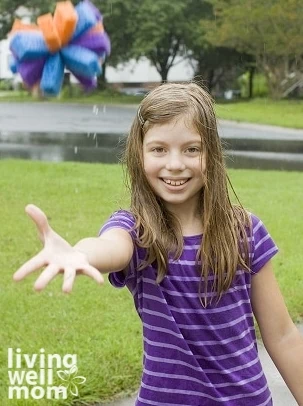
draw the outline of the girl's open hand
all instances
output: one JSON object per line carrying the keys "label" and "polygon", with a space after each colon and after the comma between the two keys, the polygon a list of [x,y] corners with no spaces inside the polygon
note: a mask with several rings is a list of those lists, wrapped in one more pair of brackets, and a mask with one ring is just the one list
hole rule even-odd
{"label": "girl's open hand", "polygon": [[34,285],[35,290],[39,291],[43,290],[50,281],[60,272],[64,272],[64,279],[62,289],[63,292],[67,293],[71,292],[77,272],[88,276],[96,280],[100,284],[104,282],[102,274],[95,268],[90,265],[86,255],[74,248],[51,228],[44,213],[36,206],[32,205],[28,205],[25,210],[35,223],[37,227],[40,239],[45,247],[36,255],[19,268],[12,278],[16,281],[20,281],[28,275],[33,272],[44,267],[45,268],[36,281]]}

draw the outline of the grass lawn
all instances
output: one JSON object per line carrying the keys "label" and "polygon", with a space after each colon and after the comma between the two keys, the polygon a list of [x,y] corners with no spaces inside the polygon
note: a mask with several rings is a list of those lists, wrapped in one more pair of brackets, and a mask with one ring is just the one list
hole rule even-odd
{"label": "grass lawn", "polygon": [[[25,261],[37,252],[41,245],[37,238],[35,227],[24,213],[24,205],[34,202],[46,212],[54,229],[72,244],[87,236],[95,236],[102,224],[113,211],[121,206],[127,208],[128,196],[123,191],[121,168],[117,165],[66,163],[49,163],[9,160],[1,160],[0,165],[1,249],[0,262],[1,281],[0,308],[1,329],[0,342],[0,392],[1,406],[11,405],[22,406],[58,404],[73,405],[86,405],[97,401],[106,403],[116,395],[134,391],[139,385],[141,373],[141,326],[133,305],[131,296],[126,289],[118,290],[111,287],[107,281],[101,288],[93,280],[83,276],[78,278],[71,295],[61,294],[62,276],[58,277],[41,293],[33,292],[33,285],[38,273],[17,284],[12,281],[12,274]],[[303,203],[303,173],[247,170],[231,170],[230,175],[236,190],[245,207],[261,217],[281,250],[274,260],[275,271],[292,317],[296,322],[303,316],[303,275],[302,271],[303,255],[302,239],[303,219],[301,214]],[[46,354],[77,354],[78,375],[86,377],[86,383],[78,386],[80,394],[78,400],[72,396],[64,402],[39,400],[7,401],[8,383],[7,348],[22,348],[22,353],[39,354],[42,347]],[[56,378],[54,384],[59,385],[63,382]]]}
{"label": "grass lawn", "polygon": [[139,104],[143,97],[142,95],[137,95],[139,96],[121,94],[117,92],[113,91],[108,91],[107,90],[97,93],[93,92],[88,94],[76,94],[72,97],[67,96],[69,95],[62,94],[57,97],[50,97],[43,99],[38,98],[30,96],[27,91],[11,92],[0,92],[0,102],[32,102],[43,103],[44,100],[49,102],[50,101],[56,103],[63,103],[98,104]]}
{"label": "grass lawn", "polygon": [[247,122],[286,127],[303,129],[303,101],[287,100],[275,101],[267,99],[255,99],[251,101],[241,101],[223,104],[218,103],[216,106],[216,111],[218,118],[243,122]]}

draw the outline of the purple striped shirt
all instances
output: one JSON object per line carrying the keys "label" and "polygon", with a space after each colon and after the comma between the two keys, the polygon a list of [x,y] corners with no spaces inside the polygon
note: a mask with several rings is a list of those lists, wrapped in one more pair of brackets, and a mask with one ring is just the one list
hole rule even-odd
{"label": "purple striped shirt", "polygon": [[[135,305],[143,326],[143,373],[136,406],[150,405],[165,406],[272,406],[271,394],[259,360],[252,309],[250,299],[251,279],[278,250],[263,224],[256,216],[252,215],[253,232],[249,239],[251,247],[252,270],[251,274],[238,269],[234,282],[217,304],[215,300],[204,309],[199,300],[198,289],[200,278],[195,262],[196,254],[201,243],[202,235],[184,237],[184,247],[181,257],[177,260],[169,259],[168,273],[158,286],[156,282],[157,269],[151,265],[140,271],[135,271],[145,256],[145,250],[135,245],[134,254],[128,268],[126,279],[122,271],[108,274],[110,283],[117,288],[127,286],[133,296]],[[121,228],[130,232],[135,243],[137,236],[136,231],[132,230],[135,223],[132,213],[121,210],[114,213],[101,229],[100,234],[112,228]]]}

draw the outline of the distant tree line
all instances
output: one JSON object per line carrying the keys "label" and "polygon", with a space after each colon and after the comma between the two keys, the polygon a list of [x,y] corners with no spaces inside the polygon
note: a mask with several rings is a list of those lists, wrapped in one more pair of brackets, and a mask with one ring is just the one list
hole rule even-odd
{"label": "distant tree line", "polygon": [[[296,81],[302,80],[303,62],[303,0],[139,0],[94,0],[94,4],[100,9],[103,14],[105,27],[110,36],[112,44],[112,53],[104,66],[103,79],[105,81],[105,70],[107,65],[115,67],[132,59],[147,58],[160,74],[162,81],[166,81],[170,69],[182,58],[188,61],[194,69],[195,77],[203,82],[211,91],[217,87],[231,88],[241,74],[249,71],[248,94],[252,96],[254,73],[259,72],[265,76],[271,98],[280,98],[287,95],[289,90],[296,85]],[[54,10],[56,2],[51,0],[33,0],[29,1],[13,0],[0,0],[0,39],[5,38],[11,27],[17,8],[22,5],[31,11],[34,19],[37,15]]]}

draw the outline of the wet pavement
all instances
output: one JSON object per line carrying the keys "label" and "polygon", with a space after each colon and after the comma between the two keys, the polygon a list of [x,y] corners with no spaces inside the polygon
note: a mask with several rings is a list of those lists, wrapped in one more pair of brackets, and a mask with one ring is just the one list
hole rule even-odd
{"label": "wet pavement", "polygon": [[18,132],[71,133],[102,133],[123,134],[127,132],[130,126],[138,106],[91,105],[79,104],[61,104],[45,102],[29,103],[4,103],[0,102],[0,132]]}
{"label": "wet pavement", "polygon": [[[118,161],[121,150],[121,142],[127,134],[137,110],[137,106],[105,105],[57,104],[45,102],[41,103],[0,103],[0,158],[17,158],[50,161],[79,161],[113,163]],[[303,130],[267,126],[221,120],[219,124],[219,133],[226,151],[226,159],[228,167],[243,168],[293,170],[303,170]]]}
{"label": "wet pavement", "polygon": [[[259,342],[259,354],[270,389],[272,393],[273,401],[273,406],[299,406],[287,387],[279,373],[268,354],[263,345]],[[107,406],[134,406],[135,404],[136,396],[125,399],[118,401],[112,403],[108,403]],[[303,336],[303,324],[298,326],[299,329]]]}
{"label": "wet pavement", "polygon": [[[109,105],[97,104],[93,105],[77,104],[65,104],[44,102],[30,103],[16,103],[12,102],[6,103],[0,102],[0,132],[17,132],[74,133],[113,133],[126,134],[137,111],[137,105]],[[225,120],[219,120],[219,133],[227,138],[238,138],[257,139],[272,139],[279,140],[288,139],[303,141],[303,130],[270,126],[266,126],[255,124],[241,123]]]}

